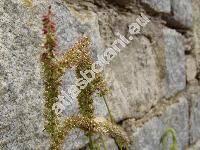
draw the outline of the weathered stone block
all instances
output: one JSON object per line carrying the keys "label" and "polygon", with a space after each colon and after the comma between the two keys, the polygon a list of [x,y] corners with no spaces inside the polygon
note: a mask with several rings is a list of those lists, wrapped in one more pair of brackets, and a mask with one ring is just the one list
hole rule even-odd
{"label": "weathered stone block", "polygon": [[180,96],[182,97],[178,97],[179,102],[171,105],[172,106],[167,107],[166,110],[162,116],[160,117],[162,121],[165,126],[165,129],[171,127],[169,128],[173,128],[176,131],[178,144],[179,148],[180,149],[184,149],[187,147],[189,139],[189,126],[188,122],[189,118],[189,106],[187,100],[184,96]]}
{"label": "weathered stone block", "polygon": [[186,67],[187,77],[187,81],[190,82],[194,81],[197,74],[197,70],[196,63],[195,59],[191,56],[187,56],[186,59]]}
{"label": "weathered stone block", "polygon": [[[114,139],[106,137],[102,137],[104,142],[104,144],[101,139],[97,139],[95,142],[95,145],[100,147],[100,150],[104,150],[105,149],[104,146],[105,144],[106,149],[111,150],[119,150],[117,145],[116,144]],[[86,150],[90,150],[88,146],[86,149]]]}
{"label": "weathered stone block", "polygon": [[200,108],[200,92],[199,94],[200,88],[197,86],[193,86],[189,88],[188,95],[190,99],[190,126],[191,124],[190,131],[190,143],[193,144],[198,140],[200,139],[200,110],[199,112]]}
{"label": "weathered stone block", "polygon": [[185,59],[185,54],[183,42],[183,37],[178,33],[174,30],[165,28],[163,31],[165,44],[165,52],[166,70],[166,95],[167,97],[177,93],[178,92],[184,89],[186,85],[186,78]]}
{"label": "weathered stone block", "polygon": [[[58,49],[64,52],[69,48],[80,38],[84,35],[92,37],[92,52],[95,57],[97,53],[104,51],[104,44],[115,40],[114,32],[118,31],[123,33],[123,35],[127,35],[127,27],[130,23],[134,22],[137,16],[129,8],[127,14],[124,6],[119,10],[119,5],[115,8],[110,7],[106,8],[95,5],[92,1],[88,1],[89,6],[79,4],[65,5],[64,0],[51,0],[45,1],[33,0],[33,7],[27,5],[21,0],[0,0],[0,147],[6,150],[40,149],[45,150],[49,149],[49,135],[44,133],[43,102],[43,85],[39,57],[42,52],[42,24],[41,19],[42,15],[47,9],[50,3],[56,15],[54,18],[57,24],[57,32],[59,40],[59,45]],[[143,150],[161,150],[160,139],[167,127],[173,127],[177,132],[178,138],[178,142],[180,149],[184,149],[188,142],[188,135],[192,136],[189,142],[194,143],[200,138],[199,89],[192,90],[190,100],[190,110],[184,97],[180,98],[180,102],[166,107],[166,111],[159,117],[145,118],[145,114],[148,114],[161,98],[163,96],[170,97],[185,89],[186,85],[186,77],[184,47],[182,35],[171,29],[164,29],[164,42],[161,43],[163,36],[159,35],[162,30],[156,25],[152,28],[145,27],[146,32],[136,36],[130,45],[121,52],[119,56],[105,70],[106,77],[112,90],[112,94],[108,98],[108,103],[115,118],[118,122],[131,117],[146,119],[145,124],[140,126],[135,126],[138,120],[131,119],[123,123],[131,139],[130,149]],[[168,0],[161,0],[159,4],[157,0],[142,0],[149,7],[159,13],[167,13],[168,17],[170,12],[174,15],[168,18],[168,24],[176,28],[190,28],[192,24],[192,17],[191,0],[171,0],[171,5]],[[64,150],[78,149],[84,147],[88,142],[88,138],[79,130],[75,130],[70,133],[63,146]],[[63,92],[60,98],[66,99],[65,93],[69,85],[74,82],[74,73],[72,69],[66,73],[62,87]],[[103,100],[95,98],[96,116],[107,116],[107,111]],[[199,54],[199,18],[195,17],[194,39],[196,40],[195,55]],[[71,101],[62,116],[69,116],[78,112],[78,106],[76,101]],[[189,58],[187,61],[187,80],[192,80],[195,76],[195,69],[192,67],[195,62]],[[106,144],[109,149],[117,150],[117,147],[112,139],[106,139]],[[194,0],[195,9],[197,9],[195,16],[199,14],[199,7],[195,3],[200,4],[198,0]],[[134,0],[118,0],[119,4],[124,5]],[[104,32],[99,31],[101,23],[105,23]],[[105,32],[106,34],[106,43],[101,43]],[[163,80],[165,80],[165,94],[163,94]],[[102,20],[103,17],[108,20]],[[154,24],[160,24],[159,21]],[[99,15],[101,11],[102,16]]]}
{"label": "weathered stone block", "polygon": [[171,5],[170,0],[141,0],[141,2],[154,11],[158,13],[168,13],[168,15],[171,11]]}
{"label": "weathered stone block", "polygon": [[[123,118],[140,117],[144,114],[148,112],[151,107],[155,105],[162,96],[170,97],[183,90],[186,86],[185,54],[184,50],[183,39],[182,35],[171,29],[163,29],[163,33],[164,39],[163,43],[157,43],[161,49],[163,44],[163,52],[159,49],[154,49],[150,42],[147,38],[135,38],[130,45],[121,52],[119,56],[120,62],[119,60],[113,61],[109,67],[105,70],[107,79],[109,81],[112,88],[112,93],[108,98],[108,102],[111,109],[114,115],[117,120],[123,120]],[[158,61],[158,58],[163,54],[163,59]],[[161,67],[162,65],[167,67]],[[165,89],[163,90],[164,85]]]}
{"label": "weathered stone block", "polygon": [[[195,44],[194,45],[194,49],[193,49],[196,59],[197,68],[200,69],[200,30],[199,26],[200,22],[200,5],[199,0],[194,0],[192,1],[193,5],[193,16],[194,20],[193,33],[194,37],[193,40]],[[198,78],[200,79],[200,75]]]}
{"label": "weathered stone block", "polygon": [[[57,25],[57,33],[59,41],[59,45],[58,49],[63,52],[72,47],[74,43],[84,35],[90,36],[93,42],[91,49],[95,56],[95,51],[101,49],[101,43],[97,17],[94,13],[90,11],[77,15],[76,11],[67,7],[64,1],[57,0],[55,1],[33,1],[33,7],[26,6],[25,1],[1,0],[0,7],[5,9],[0,9],[0,38],[0,56],[1,64],[0,83],[4,86],[0,91],[1,95],[0,108],[0,142],[4,149],[48,149],[49,143],[49,138],[48,134],[45,134],[43,112],[44,106],[42,77],[40,63],[40,55],[44,50],[42,47],[42,15],[47,12],[48,6],[51,4],[54,13],[56,14],[54,18]],[[81,147],[89,141],[78,132],[71,132],[69,139],[66,138],[67,149],[74,149],[74,147]],[[78,108],[75,101],[71,101],[63,114],[63,115],[68,116],[78,112]],[[95,114],[103,116],[107,114],[105,107],[102,103],[103,102],[96,99],[95,102],[97,110]],[[69,73],[67,78],[67,74],[63,80],[68,80],[63,83],[63,94],[67,87],[74,79],[73,70]],[[77,143],[73,144],[73,143],[77,137]],[[67,99],[65,95],[61,95],[65,99]]]}
{"label": "weathered stone block", "polygon": [[[161,120],[157,118],[152,118],[151,120],[146,123],[140,128],[134,127],[134,124],[131,125],[133,125],[132,127],[133,129],[127,133],[131,134],[130,135],[131,140],[131,144],[129,147],[130,150],[136,150],[134,149],[141,150],[161,150],[160,139],[164,131],[164,126]],[[125,124],[125,128],[127,128],[126,126]]]}
{"label": "weathered stone block", "polygon": [[159,150],[163,147],[160,143],[161,138],[167,128],[172,128],[176,131],[177,135],[177,138],[179,149],[185,149],[187,146],[189,138],[188,123],[189,116],[188,115],[188,105],[187,100],[183,97],[179,97],[179,102],[171,105],[172,106],[167,107],[165,113],[164,111],[160,118],[155,116],[148,121],[143,124],[142,124],[138,127],[136,122],[141,120],[134,121],[136,120],[128,120],[124,122],[123,126],[126,130],[129,135],[131,142],[130,149],[133,150],[137,149],[138,150]]}
{"label": "weathered stone block", "polygon": [[199,150],[200,148],[200,141],[196,142],[196,143],[191,145],[191,146],[186,149],[187,150]]}
{"label": "weathered stone block", "polygon": [[191,28],[193,24],[192,5],[192,0],[154,0],[141,0],[142,3],[147,10],[150,9],[150,11],[148,12],[152,13],[152,10],[156,12],[155,13],[159,14],[160,13],[165,13],[164,18],[166,18],[167,22],[167,24],[175,28]]}
{"label": "weathered stone block", "polygon": [[127,47],[121,51],[119,55],[105,70],[106,74],[106,78],[110,85],[112,93],[109,96],[107,100],[111,109],[115,119],[119,121],[125,118],[133,117],[138,117],[142,115],[150,109],[152,105],[156,104],[160,97],[161,92],[159,86],[160,86],[160,82],[159,76],[157,70],[156,59],[151,45],[148,39],[142,36],[140,37],[135,37]]}
{"label": "weathered stone block", "polygon": [[169,17],[169,24],[170,24],[176,28],[191,28],[193,24],[192,6],[192,0],[172,0],[171,3],[171,9],[172,9],[171,11],[173,15],[174,16]]}

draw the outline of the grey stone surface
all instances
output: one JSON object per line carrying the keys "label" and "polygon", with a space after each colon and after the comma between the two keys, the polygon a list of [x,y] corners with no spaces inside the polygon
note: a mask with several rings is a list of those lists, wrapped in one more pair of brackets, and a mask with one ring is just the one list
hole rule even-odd
{"label": "grey stone surface", "polygon": [[169,14],[171,11],[171,4],[170,0],[141,0],[141,2],[150,8],[158,13],[165,13]]}
{"label": "grey stone surface", "polygon": [[[40,67],[37,56],[41,49],[40,44],[41,44],[40,35],[40,26],[33,26],[31,30],[27,25],[28,21],[33,14],[29,11],[28,11],[21,5],[16,1],[9,1],[1,1],[1,8],[4,7],[3,13],[1,11],[0,22],[1,33],[0,50],[0,57],[2,69],[1,72],[3,72],[2,77],[2,81],[4,84],[4,91],[1,96],[0,107],[1,107],[0,124],[1,131],[0,132],[1,139],[1,143],[5,149],[32,149],[36,147],[41,147],[45,148],[48,142],[47,136],[43,132],[43,123],[44,121],[42,115],[43,115],[42,110],[43,103],[42,102],[42,84],[40,76]],[[25,10],[28,13],[24,13]]]}
{"label": "grey stone surface", "polygon": [[169,19],[170,24],[176,28],[191,28],[193,24],[192,6],[192,0],[172,0],[171,3],[172,14],[173,14]]}
{"label": "grey stone surface", "polygon": [[182,150],[186,148],[188,144],[189,138],[189,126],[188,122],[189,118],[189,107],[188,102],[186,98],[187,97],[181,96],[179,97],[178,98],[179,102],[172,105],[168,107],[167,108],[163,115],[160,117],[162,121],[165,126],[165,130],[167,128],[172,128],[176,131],[178,144],[179,148],[180,149]]}
{"label": "grey stone surface", "polygon": [[186,70],[187,74],[186,72],[187,77],[187,81],[192,83],[193,82],[197,79],[194,78],[196,78],[197,72],[197,68],[195,59],[191,56],[187,56],[186,59]]}
{"label": "grey stone surface", "polygon": [[[164,132],[164,126],[162,122],[162,121],[157,118],[152,118],[149,122],[145,123],[141,128],[137,128],[133,126],[135,125],[132,126],[133,130],[128,132],[130,135],[131,142],[132,142],[130,146],[129,147],[130,150],[159,150],[161,149],[160,140],[161,137]],[[125,128],[127,128],[126,126],[125,124]]]}
{"label": "grey stone surface", "polygon": [[[109,105],[113,113],[116,120],[123,120],[123,118],[140,117],[146,113],[153,106],[164,96],[169,97],[174,95],[178,92],[182,91],[186,86],[185,54],[184,49],[183,39],[182,35],[178,33],[174,30],[165,28],[167,29],[163,29],[163,35],[160,33],[164,40],[156,44],[151,44],[149,40],[145,37],[138,37],[131,41],[130,45],[125,48],[119,55],[118,60],[112,62],[105,71],[107,80],[109,82],[112,89],[112,93],[108,98]],[[144,30],[145,34],[149,35],[156,36],[156,40],[158,40],[159,33],[154,33],[157,32],[161,32],[154,29],[159,26],[150,22]],[[125,29],[121,26],[114,26],[112,30],[113,32],[119,30],[123,31],[127,34]],[[110,40],[110,37],[107,31],[104,38]],[[116,22],[114,21],[109,23],[110,26]],[[151,34],[151,30],[156,30],[156,31],[152,33]],[[120,21],[125,22],[123,19]],[[121,105],[121,107],[117,106]]]}
{"label": "grey stone surface", "polygon": [[[194,35],[193,33],[194,49],[194,54],[196,58],[197,69],[199,70],[200,68],[200,41],[199,43],[200,39],[200,30],[199,26],[200,22],[200,4],[198,0],[194,0],[192,1],[193,7],[193,15],[194,23],[193,27]],[[200,75],[198,78],[200,79]]]}
{"label": "grey stone surface", "polygon": [[177,135],[177,138],[179,149],[185,149],[188,143],[189,136],[188,125],[188,105],[187,101],[185,97],[179,97],[179,102],[172,105],[168,107],[161,117],[156,117],[156,116],[152,118],[148,121],[143,124],[139,127],[135,126],[137,121],[131,120],[129,120],[125,121],[123,125],[129,135],[131,142],[130,149],[133,150],[137,149],[138,150],[159,150],[163,147],[160,143],[161,138],[167,128],[172,128],[176,131]]}
{"label": "grey stone surface", "polygon": [[[108,150],[119,150],[117,145],[116,144],[114,139],[106,137],[103,137],[104,142],[105,146]],[[95,142],[95,145],[101,148],[100,149],[100,150],[104,150],[104,146],[102,140],[101,139],[97,139]],[[88,146],[86,149],[86,150],[90,150]]]}
{"label": "grey stone surface", "polygon": [[[106,66],[105,70],[105,76],[111,89],[111,94],[107,98],[108,103],[114,117],[118,121],[132,117],[140,117],[146,113],[153,105],[155,105],[160,98],[163,94],[162,82],[160,78],[160,74],[159,72],[161,64],[158,63],[157,58],[158,54],[165,52],[158,49],[154,49],[153,45],[147,37],[141,35],[135,38],[124,48],[123,47],[121,51],[118,55],[110,64]],[[111,47],[114,41],[120,37],[114,35],[118,32],[127,37],[130,36],[128,32],[127,26],[136,21],[136,20],[139,15],[132,14],[122,15],[119,17],[120,13],[116,9],[110,10],[101,10],[98,12],[100,29],[101,36],[104,41],[105,48]],[[144,30],[148,33],[158,27],[157,25],[150,22],[142,29],[141,34],[143,34]],[[162,30],[158,31],[161,32]]]}
{"label": "grey stone surface", "polygon": [[199,150],[200,148],[200,141],[197,142],[186,149],[187,150]]}
{"label": "grey stone surface", "polygon": [[190,99],[191,106],[190,111],[191,116],[190,117],[190,122],[191,126],[190,131],[190,141],[193,145],[198,140],[200,139],[200,110],[199,112],[200,108],[200,96],[199,92],[200,88],[197,86],[193,86],[191,87],[190,87],[188,91],[188,95]]}
{"label": "grey stone surface", "polygon": [[161,97],[159,78],[157,71],[156,59],[152,48],[148,39],[144,37],[140,37],[134,39],[131,44],[120,53],[118,58],[111,63],[105,70],[106,74],[106,78],[111,87],[112,93],[108,97],[108,102],[111,109],[116,120],[123,120],[124,118],[137,117],[142,115],[151,108],[152,105],[156,104],[160,97]]}
{"label": "grey stone surface", "polygon": [[165,17],[168,23],[168,25],[174,28],[186,28],[184,29],[192,28],[193,23],[192,6],[192,0],[170,0],[141,0],[142,4],[146,7],[145,8],[151,12],[152,12],[152,9],[158,15],[164,12],[166,17]]}
{"label": "grey stone surface", "polygon": [[[83,16],[77,16],[76,11],[72,11],[69,7],[67,8],[63,1],[33,1],[33,7],[31,8],[27,7],[22,1],[8,0],[4,0],[0,2],[0,8],[0,32],[1,39],[0,43],[1,77],[1,86],[0,115],[0,142],[2,147],[9,150],[28,149],[33,149],[37,148],[42,149],[48,149],[49,143],[49,136],[43,131],[44,127],[43,108],[43,88],[41,71],[39,59],[40,55],[43,51],[42,44],[43,43],[42,36],[42,16],[51,3],[53,11],[57,14],[54,18],[57,24],[57,32],[59,40],[59,49],[64,52],[70,47],[79,39],[84,35],[88,35],[92,38],[93,44],[91,48],[95,55],[94,49],[96,51],[101,48],[101,44],[100,35],[98,29],[98,22],[94,13],[89,11],[81,14]],[[77,131],[77,133],[72,134],[66,142],[66,149],[73,149],[74,146],[77,147],[86,143],[88,140],[81,136],[83,135]],[[96,113],[99,115],[106,115],[105,105],[102,105],[102,100],[96,100],[96,105],[98,109]],[[76,102],[72,102],[72,103],[63,114],[69,116],[78,111]],[[63,80],[67,80],[67,83],[63,83],[63,94],[66,86],[74,80],[73,71]],[[75,138],[78,139],[74,145]]]}
{"label": "grey stone surface", "polygon": [[[150,43],[147,39],[143,37],[133,40],[130,46],[129,46],[120,53],[119,58],[121,61],[117,60],[116,63],[113,63],[108,66],[108,69],[105,70],[107,79],[111,84],[112,89],[112,93],[108,98],[109,105],[113,113],[116,120],[121,120],[124,118],[139,117],[146,113],[151,107],[157,103],[162,96],[170,97],[183,90],[186,86],[186,79],[185,58],[183,41],[183,37],[178,33],[174,30],[165,28],[163,32],[164,43],[158,43],[164,45],[164,60],[162,59],[166,68],[164,76],[165,84],[164,94],[162,89],[163,81],[157,71],[158,70],[163,68],[160,68],[161,63],[158,64],[158,59],[157,55],[161,55],[162,53],[161,49],[156,50]],[[117,106],[121,105],[121,107]]]}
{"label": "grey stone surface", "polygon": [[183,37],[178,33],[174,30],[165,28],[163,31],[164,40],[165,42],[165,52],[166,70],[166,91],[167,91],[166,95],[167,97],[172,95],[182,90],[186,87],[186,78],[185,59],[185,54],[183,42]]}
{"label": "grey stone surface", "polygon": [[184,29],[192,28],[193,23],[192,6],[192,0],[154,0],[141,0],[142,3],[147,10],[152,13],[152,9],[155,13],[159,14],[164,13],[166,14],[164,15],[169,26],[173,27],[174,28],[186,28]]}
{"label": "grey stone surface", "polygon": [[[107,149],[112,150],[119,150],[119,149],[114,140],[115,139],[108,138],[104,138],[105,142],[105,147],[106,145]],[[101,146],[102,148],[102,145]]]}
{"label": "grey stone surface", "polygon": [[[131,6],[128,8],[123,6],[105,5],[99,5],[105,1],[98,1],[98,6],[93,0],[83,1],[75,0],[70,5],[66,5],[63,0],[45,0],[47,1],[33,0],[32,6],[28,6],[24,0],[0,0],[0,147],[4,150],[22,150],[37,149],[48,150],[50,143],[50,136],[43,131],[44,127],[43,108],[44,110],[43,95],[43,86],[40,62],[39,60],[40,54],[45,50],[41,47],[43,42],[41,17],[50,4],[56,14],[54,18],[57,24],[57,32],[59,40],[59,45],[58,49],[62,52],[66,51],[79,39],[84,35],[90,36],[92,40],[91,50],[94,57],[98,54],[102,53],[116,38],[115,33],[118,32],[128,37],[128,25],[135,21],[139,13],[139,9],[130,10]],[[110,108],[115,119],[121,122],[129,135],[131,140],[130,149],[143,150],[161,150],[160,139],[167,127],[171,127],[176,130],[178,139],[178,144],[181,150],[186,148],[189,140],[193,144],[200,139],[199,86],[194,87],[187,92],[187,100],[184,96],[178,97],[179,102],[175,101],[177,93],[183,92],[190,85],[186,85],[186,72],[188,81],[194,78],[199,71],[199,19],[199,9],[200,4],[198,0],[194,0],[193,3],[195,10],[195,21],[194,32],[195,50],[190,50],[196,60],[187,59],[187,63],[185,59],[183,36],[174,30],[165,28],[158,18],[151,17],[151,23],[144,29],[142,33],[134,37],[133,41],[105,68],[105,76],[111,89],[111,93],[107,98]],[[143,2],[158,13],[169,13],[168,23],[175,28],[188,28],[192,26],[192,9],[190,0],[172,0],[169,8],[169,1],[161,1],[159,4],[157,0],[143,0]],[[88,142],[82,131],[77,129],[72,131],[66,139],[63,149],[68,150],[75,150],[84,147]],[[74,71],[73,69],[66,72],[66,74],[63,78],[62,93],[59,99],[66,99],[66,94],[68,87],[75,80]],[[161,106],[163,97],[167,97],[170,104],[166,106],[166,110],[160,117],[156,116],[157,112],[152,113],[153,117],[145,117],[159,104]],[[96,109],[95,114],[98,116],[108,116],[104,101],[94,96]],[[79,112],[76,100],[69,102],[61,117],[70,116]],[[116,150],[118,149],[113,139],[105,138],[106,144],[109,150]],[[131,1],[135,4],[132,0],[123,1],[119,0],[120,4],[128,3]],[[137,121],[144,120],[144,124],[137,126]],[[197,72],[192,68],[197,60]],[[194,150],[198,150],[198,146],[191,146]],[[187,73],[185,67],[187,65]]]}

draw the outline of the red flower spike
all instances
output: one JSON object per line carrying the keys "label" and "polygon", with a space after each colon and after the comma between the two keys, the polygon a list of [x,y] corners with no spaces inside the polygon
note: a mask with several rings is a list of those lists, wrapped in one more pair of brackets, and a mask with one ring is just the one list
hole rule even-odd
{"label": "red flower spike", "polygon": [[52,10],[51,12],[51,8],[50,6],[48,12],[45,16],[44,14],[42,21],[43,21],[43,34],[46,35],[46,42],[44,46],[47,49],[51,51],[54,50],[54,49],[57,45],[57,41],[55,33],[56,31],[56,27],[55,23],[51,20],[51,18],[53,15]]}
{"label": "red flower spike", "polygon": [[48,30],[47,32],[47,29],[43,29],[43,33],[46,34],[47,34]]}

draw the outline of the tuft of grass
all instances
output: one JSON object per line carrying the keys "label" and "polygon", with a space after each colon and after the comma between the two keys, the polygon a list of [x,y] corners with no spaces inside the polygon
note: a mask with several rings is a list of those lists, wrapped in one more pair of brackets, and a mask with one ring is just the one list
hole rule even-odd
{"label": "tuft of grass", "polygon": [[171,136],[172,138],[172,144],[170,146],[170,150],[178,150],[177,139],[175,130],[172,128],[167,128],[167,129],[163,135],[161,139],[162,146],[163,148],[161,149],[166,150],[167,148],[167,142],[169,137]]}

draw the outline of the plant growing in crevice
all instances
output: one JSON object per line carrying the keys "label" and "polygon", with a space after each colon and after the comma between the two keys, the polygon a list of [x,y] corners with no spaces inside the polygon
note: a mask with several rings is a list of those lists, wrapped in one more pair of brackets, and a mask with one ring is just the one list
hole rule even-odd
{"label": "plant growing in crevice", "polygon": [[95,79],[90,83],[78,94],[77,98],[80,110],[80,114],[76,116],[67,117],[63,123],[60,122],[56,113],[52,108],[54,104],[58,102],[58,97],[60,94],[60,89],[62,82],[62,77],[68,68],[69,69],[75,66],[76,75],[77,79],[81,77],[80,72],[91,68],[93,61],[88,49],[90,44],[90,39],[86,37],[83,38],[78,42],[61,57],[57,56],[57,46],[56,29],[55,24],[52,20],[52,15],[51,7],[49,7],[48,13],[43,16],[43,32],[45,36],[45,41],[44,48],[46,49],[44,53],[42,53],[41,58],[42,65],[44,77],[45,93],[44,91],[45,105],[44,115],[45,117],[45,131],[49,133],[51,137],[51,144],[50,149],[55,150],[60,150],[65,138],[71,130],[75,128],[79,128],[83,130],[90,140],[90,149],[95,149],[91,138],[93,134],[108,135],[116,139],[117,142],[121,145],[125,145],[128,143],[128,139],[125,133],[122,129],[111,122],[105,119],[96,118],[94,115],[94,109],[92,95],[97,91],[99,91],[100,95],[104,97],[107,93],[108,89],[104,80],[101,74],[96,74]]}
{"label": "plant growing in crevice", "polygon": [[161,149],[166,150],[167,148],[166,149],[167,145],[167,141],[171,134],[172,139],[172,143],[169,148],[171,150],[178,150],[178,148],[176,134],[175,130],[172,128],[168,128],[163,135],[161,139],[162,146],[163,148]]}
{"label": "plant growing in crevice", "polygon": [[33,7],[33,0],[22,0],[22,1],[24,5],[24,6],[29,7]]}

